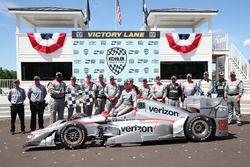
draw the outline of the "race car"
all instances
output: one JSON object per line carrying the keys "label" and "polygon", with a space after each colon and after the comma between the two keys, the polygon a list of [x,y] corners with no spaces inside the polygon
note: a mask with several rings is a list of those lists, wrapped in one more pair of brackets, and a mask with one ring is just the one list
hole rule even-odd
{"label": "race car", "polygon": [[83,147],[86,143],[88,141],[105,145],[113,145],[129,143],[141,143],[151,141],[159,141],[178,138],[185,138],[190,141],[199,142],[208,140],[216,136],[228,136],[228,115],[226,103],[222,98],[195,97],[188,97],[185,101],[185,106],[182,108],[172,106],[151,100],[143,99],[138,99],[137,102],[136,112],[130,112],[118,117],[113,117],[105,112],[99,115],[88,117],[82,114],[73,115],[70,121],[60,120],[43,129],[35,131],[28,135],[28,140],[24,146],[25,150],[38,147],[54,147],[59,144],[69,149],[74,149]]}

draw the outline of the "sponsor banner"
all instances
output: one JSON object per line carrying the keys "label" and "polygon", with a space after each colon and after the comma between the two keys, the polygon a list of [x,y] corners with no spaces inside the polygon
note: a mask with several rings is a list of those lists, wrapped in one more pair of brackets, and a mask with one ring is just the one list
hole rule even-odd
{"label": "sponsor banner", "polygon": [[140,83],[144,78],[148,79],[149,83],[153,83],[155,76],[159,74],[160,70],[159,53],[159,49],[160,31],[73,31],[72,33],[73,63],[73,74],[80,80],[84,79],[87,74],[91,74],[94,81],[98,79],[99,74],[103,74],[105,81],[108,81],[109,76],[113,75],[117,80],[118,84],[122,84],[124,80],[131,77],[134,78],[135,85]]}

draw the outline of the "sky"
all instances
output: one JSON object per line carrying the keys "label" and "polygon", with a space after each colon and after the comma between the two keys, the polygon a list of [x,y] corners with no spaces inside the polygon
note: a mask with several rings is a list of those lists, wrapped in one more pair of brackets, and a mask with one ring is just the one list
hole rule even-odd
{"label": "sky", "polygon": [[[212,26],[213,32],[224,32],[229,34],[230,41],[235,44],[248,60],[250,57],[250,8],[249,10],[250,0],[175,0],[146,0],[148,10],[152,9],[173,8],[188,8],[211,9],[215,9],[219,10],[219,14],[213,18]],[[0,0],[0,35],[2,40],[0,42],[0,67],[6,68],[10,70],[16,70],[16,56],[15,21],[15,17],[10,15],[8,12],[8,7],[28,7],[47,6],[73,8],[80,8],[85,12],[85,0]],[[115,30],[115,0],[90,0],[91,17],[90,30]],[[140,30],[143,24],[142,22],[143,18],[142,7],[142,0],[120,0],[120,4],[122,19],[122,25],[116,30]],[[24,24],[22,24],[22,31],[26,32],[33,31]],[[38,33],[40,31],[46,32],[47,31],[51,32],[56,30],[38,29]],[[206,29],[202,27],[198,30],[202,32]],[[70,32],[73,29],[69,29],[66,31]]]}

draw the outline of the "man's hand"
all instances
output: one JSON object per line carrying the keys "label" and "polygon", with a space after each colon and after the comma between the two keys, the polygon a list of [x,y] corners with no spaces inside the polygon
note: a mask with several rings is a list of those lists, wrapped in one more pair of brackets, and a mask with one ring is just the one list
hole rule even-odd
{"label": "man's hand", "polygon": [[134,107],[132,111],[132,114],[135,115],[136,115],[136,108]]}
{"label": "man's hand", "polygon": [[227,97],[225,95],[224,100],[227,101]]}
{"label": "man's hand", "polygon": [[237,102],[239,103],[241,99],[241,96],[237,96]]}

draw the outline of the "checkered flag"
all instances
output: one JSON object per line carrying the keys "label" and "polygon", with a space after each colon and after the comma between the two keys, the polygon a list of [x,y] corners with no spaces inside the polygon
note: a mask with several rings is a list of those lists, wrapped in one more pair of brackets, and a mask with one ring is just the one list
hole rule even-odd
{"label": "checkered flag", "polygon": [[75,94],[70,93],[72,92],[67,92],[65,96],[65,99],[67,103],[67,107],[70,108],[76,108],[78,105],[79,107],[82,102],[82,91],[79,91]]}
{"label": "checkered flag", "polygon": [[117,47],[113,47],[115,48],[111,48],[107,50],[107,64],[109,68],[113,73],[117,75],[121,73],[124,69],[126,65],[127,59],[127,54],[125,49]]}
{"label": "checkered flag", "polygon": [[94,101],[93,94],[95,92],[91,91],[87,91],[89,92],[85,92],[84,97],[85,95],[85,103],[86,105],[90,105],[93,104]]}

